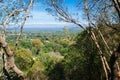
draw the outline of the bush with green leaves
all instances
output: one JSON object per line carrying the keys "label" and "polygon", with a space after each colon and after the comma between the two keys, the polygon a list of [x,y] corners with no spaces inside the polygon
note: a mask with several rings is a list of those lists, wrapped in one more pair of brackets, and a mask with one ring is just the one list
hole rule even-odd
{"label": "bush with green leaves", "polygon": [[45,74],[45,67],[43,63],[43,62],[40,61],[36,59],[34,62],[33,66],[28,70],[27,75],[29,80],[47,80],[47,76]]}
{"label": "bush with green leaves", "polygon": [[62,47],[62,45],[52,42],[47,43],[49,42],[45,42],[43,47],[41,47],[42,51],[46,53],[51,52],[60,52],[60,50]]}
{"label": "bush with green leaves", "polygon": [[29,68],[31,68],[34,62],[33,59],[31,51],[23,48],[18,50],[17,50],[15,54],[15,62],[18,67],[22,70],[25,71],[29,70]]}
{"label": "bush with green leaves", "polygon": [[65,55],[63,63],[64,63],[64,70],[66,74],[65,75],[68,80],[101,80],[101,77],[103,80],[103,76],[101,67],[102,67],[100,59],[98,53],[97,55],[98,51],[94,43],[90,37],[88,36],[90,35],[85,32],[87,31],[84,31],[79,34],[78,35],[76,38],[76,43],[70,46],[68,52],[69,50],[68,54]]}
{"label": "bush with green leaves", "polygon": [[19,47],[26,48],[27,49],[31,49],[32,48],[32,44],[31,44],[30,40],[20,40],[19,43]]}
{"label": "bush with green leaves", "polygon": [[78,34],[78,36],[76,38],[76,43],[70,46],[69,45],[68,53],[64,55],[64,59],[63,60],[58,62],[54,65],[53,66],[48,72],[49,80],[101,80],[101,77],[103,80],[103,76],[101,67],[102,67],[101,62],[99,58],[99,55],[97,54],[97,50],[94,43],[93,42],[89,37],[89,34],[85,34],[87,33],[85,31]]}

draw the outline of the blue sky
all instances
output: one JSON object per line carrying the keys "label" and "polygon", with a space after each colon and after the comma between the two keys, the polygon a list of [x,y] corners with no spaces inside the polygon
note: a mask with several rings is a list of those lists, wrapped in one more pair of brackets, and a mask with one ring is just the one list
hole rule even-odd
{"label": "blue sky", "polygon": [[[43,3],[39,2],[35,2],[37,3],[34,3],[33,8],[31,10],[30,15],[33,17],[28,18],[25,25],[32,27],[37,24],[36,28],[37,27],[46,27],[45,26],[49,27],[50,24],[54,27],[59,26],[57,27],[71,26],[71,24],[70,23],[62,22],[59,21],[55,19],[55,17],[50,14],[45,10],[46,8],[46,7]],[[75,19],[79,18],[79,22],[81,23],[86,22],[82,19],[84,18],[81,18],[82,14],[82,12],[81,12],[75,8],[76,5],[74,4],[78,3],[79,0],[64,0],[66,5],[68,8],[71,14],[72,11],[72,13],[75,12],[75,13],[79,11],[79,14],[81,15],[72,17]],[[27,1],[29,0],[22,0],[26,2]],[[38,0],[41,1],[43,0]],[[33,24],[35,25],[30,25]],[[5,1],[7,0],[3,0]],[[39,26],[38,25],[39,23]],[[53,25],[54,23],[54,26]]]}
{"label": "blue sky", "polygon": [[[52,27],[56,27],[57,24],[58,27],[68,26],[72,24],[64,22],[59,22],[59,21],[55,19],[55,17],[48,13],[45,9],[45,5],[39,2],[37,3],[35,3],[31,11],[31,13],[32,17],[27,20],[26,24],[40,24],[42,28],[43,26],[43,24],[47,26],[48,28],[49,26],[47,25],[52,24],[56,25],[54,26]],[[75,5],[77,2],[77,0],[65,0],[66,5],[70,10],[70,11],[75,12],[78,11],[74,8],[75,6]],[[82,18],[80,18],[81,23],[84,22]]]}
{"label": "blue sky", "polygon": [[[59,21],[55,19],[56,18],[51,15],[46,11],[45,12],[45,7],[42,3],[38,2],[40,3],[35,3],[32,10],[31,11],[32,18],[28,19],[27,23],[30,24],[30,23],[35,24],[42,24],[47,23],[45,24],[51,23],[49,24],[55,23],[59,24],[64,22],[59,22]],[[67,4],[68,7],[71,7],[72,10],[72,7],[74,4],[75,3],[74,0],[65,0]]]}
{"label": "blue sky", "polygon": [[54,23],[58,23],[52,15],[51,15],[46,11],[45,10],[45,6],[39,2],[40,3],[35,3],[32,10],[31,11],[32,18],[31,18],[27,20],[27,24],[46,24],[50,23],[50,24]]}

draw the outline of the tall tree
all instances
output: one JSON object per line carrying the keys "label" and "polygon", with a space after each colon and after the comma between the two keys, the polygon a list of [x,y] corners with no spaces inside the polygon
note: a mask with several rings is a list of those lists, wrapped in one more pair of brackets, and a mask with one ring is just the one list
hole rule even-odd
{"label": "tall tree", "polygon": [[[11,68],[15,73],[17,73],[17,75],[21,77],[25,80],[27,79],[23,72],[19,69],[17,67],[14,62],[14,56],[17,46],[19,39],[22,33],[22,30],[26,21],[26,20],[29,16],[29,14],[31,7],[33,3],[33,0],[25,0],[27,1],[21,0],[1,0],[0,3],[0,15],[1,13],[0,18],[2,19],[0,19],[1,21],[0,22],[1,26],[2,30],[1,28],[0,39],[0,51],[2,56],[3,62],[3,72],[6,77],[7,75],[7,79],[10,80],[11,80],[8,72]],[[20,22],[20,31],[18,36],[17,37],[14,48],[13,52],[11,49],[10,50],[8,43],[7,45],[6,34],[7,36],[6,30],[6,26],[10,26],[8,25],[12,23],[13,24],[19,24]],[[6,59],[5,57],[6,55]]]}
{"label": "tall tree", "polygon": [[65,25],[63,29],[63,30],[67,39],[71,38],[70,37],[70,34],[68,29]]}

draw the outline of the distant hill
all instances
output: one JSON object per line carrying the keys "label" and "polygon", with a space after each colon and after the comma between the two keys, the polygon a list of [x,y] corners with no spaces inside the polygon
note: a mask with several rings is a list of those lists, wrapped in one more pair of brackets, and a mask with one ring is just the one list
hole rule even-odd
{"label": "distant hill", "polygon": [[[45,32],[58,31],[62,31],[64,26],[65,26],[71,31],[79,31],[82,29],[80,28],[79,27],[72,24],[26,24],[24,27],[23,31],[26,32],[39,32],[40,31]],[[17,26],[13,27],[13,25],[9,26],[7,28],[8,31],[19,31],[20,27],[21,26]]]}

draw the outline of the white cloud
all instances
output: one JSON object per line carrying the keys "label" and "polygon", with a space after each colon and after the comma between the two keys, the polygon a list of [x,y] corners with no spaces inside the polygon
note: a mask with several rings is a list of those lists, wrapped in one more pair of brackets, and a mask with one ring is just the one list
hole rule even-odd
{"label": "white cloud", "polygon": [[41,23],[55,23],[59,21],[56,21],[54,17],[46,12],[43,12],[33,11],[31,15],[32,15],[32,18],[29,18],[26,23],[36,24]]}

